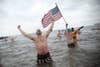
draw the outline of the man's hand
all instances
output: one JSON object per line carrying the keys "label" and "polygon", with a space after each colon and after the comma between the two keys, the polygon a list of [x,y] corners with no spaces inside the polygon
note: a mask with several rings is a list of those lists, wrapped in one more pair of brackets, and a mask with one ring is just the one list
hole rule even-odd
{"label": "man's hand", "polygon": [[66,22],[66,30],[68,26],[68,25]]}
{"label": "man's hand", "polygon": [[19,29],[22,27],[19,25],[16,27]]}

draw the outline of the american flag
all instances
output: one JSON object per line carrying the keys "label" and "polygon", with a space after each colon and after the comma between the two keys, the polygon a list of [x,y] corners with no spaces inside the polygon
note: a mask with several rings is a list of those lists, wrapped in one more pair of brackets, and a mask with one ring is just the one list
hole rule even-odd
{"label": "american flag", "polygon": [[62,17],[61,13],[58,7],[57,6],[55,7],[49,11],[48,11],[47,15],[46,13],[42,19],[42,24],[44,28],[48,26],[49,24],[58,20]]}

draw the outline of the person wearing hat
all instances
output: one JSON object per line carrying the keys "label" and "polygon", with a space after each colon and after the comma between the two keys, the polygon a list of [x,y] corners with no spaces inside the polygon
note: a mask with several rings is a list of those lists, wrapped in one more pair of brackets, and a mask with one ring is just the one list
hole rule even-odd
{"label": "person wearing hat", "polygon": [[84,26],[79,27],[77,30],[74,30],[74,28],[67,28],[68,24],[66,24],[66,30],[64,34],[66,38],[66,42],[67,42],[69,48],[73,48],[76,47],[77,39],[77,33],[79,33],[80,29],[82,29]]}

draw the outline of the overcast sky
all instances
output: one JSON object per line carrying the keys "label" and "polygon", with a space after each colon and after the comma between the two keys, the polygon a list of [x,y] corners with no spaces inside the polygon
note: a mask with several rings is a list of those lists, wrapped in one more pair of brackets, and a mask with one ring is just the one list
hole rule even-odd
{"label": "overcast sky", "polygon": [[[7,35],[15,35],[20,33],[17,29],[17,25],[22,25],[22,29],[29,33],[35,32],[35,30],[39,28],[43,30],[46,30],[44,29],[43,29],[41,24],[41,20],[44,15],[45,14],[51,9],[54,7],[55,7],[55,2],[57,3],[62,14],[67,22],[68,22],[70,28],[71,27],[75,27],[83,25],[91,25],[95,23],[100,22],[100,0],[0,0],[0,36]],[[55,22],[54,30],[59,29],[64,29],[65,27],[65,23],[62,18],[61,19]]]}

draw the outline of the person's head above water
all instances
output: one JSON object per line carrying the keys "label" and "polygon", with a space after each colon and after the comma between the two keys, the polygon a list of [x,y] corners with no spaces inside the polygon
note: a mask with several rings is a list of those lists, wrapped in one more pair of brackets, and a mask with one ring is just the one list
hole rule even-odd
{"label": "person's head above water", "polygon": [[40,29],[37,29],[36,32],[37,35],[41,35],[42,33]]}

